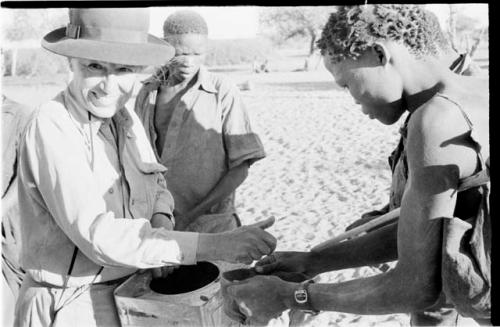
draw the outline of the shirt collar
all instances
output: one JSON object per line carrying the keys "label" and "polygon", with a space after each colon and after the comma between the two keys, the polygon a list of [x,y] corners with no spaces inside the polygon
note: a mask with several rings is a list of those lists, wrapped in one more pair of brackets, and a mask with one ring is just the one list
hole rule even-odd
{"label": "shirt collar", "polygon": [[[195,77],[193,77],[197,79],[195,85],[194,83],[194,88],[198,87],[209,93],[217,93],[217,89],[216,89],[214,84],[210,78],[209,73],[206,67],[200,66],[199,70]],[[160,77],[161,71],[159,70],[151,76],[142,82],[144,85],[152,90],[157,90],[160,86]]]}
{"label": "shirt collar", "polygon": [[217,93],[217,91],[214,84],[210,78],[209,77],[209,73],[207,69],[203,66],[201,66],[198,73],[198,76],[197,76],[200,87],[207,92],[212,93]]}

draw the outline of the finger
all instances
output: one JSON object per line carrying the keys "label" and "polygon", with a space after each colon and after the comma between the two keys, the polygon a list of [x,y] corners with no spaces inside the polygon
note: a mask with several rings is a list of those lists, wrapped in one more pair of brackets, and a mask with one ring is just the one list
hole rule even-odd
{"label": "finger", "polygon": [[240,302],[242,303],[239,303],[239,308],[242,313],[248,318],[252,316],[252,312],[244,302]]}
{"label": "finger", "polygon": [[247,226],[252,227],[256,227],[262,229],[266,229],[273,225],[275,221],[275,217],[271,217],[267,219]]}
{"label": "finger", "polygon": [[261,231],[263,232],[259,233],[260,238],[269,246],[270,250],[271,251],[266,254],[268,254],[272,253],[276,248],[277,242],[276,238],[271,234],[265,231]]}
{"label": "finger", "polygon": [[162,268],[162,277],[164,278],[173,273],[175,269],[178,266],[167,266]]}
{"label": "finger", "polygon": [[273,263],[261,266],[256,266],[255,269],[256,272],[262,274],[268,274],[273,272],[280,269],[279,268],[280,263],[276,262],[274,263]]}
{"label": "finger", "polygon": [[239,322],[240,324],[244,324],[246,318],[241,312],[228,309],[224,308],[224,313],[230,318],[235,321]]}
{"label": "finger", "polygon": [[262,256],[269,254],[272,250],[271,249],[263,240],[259,240],[256,245],[256,247],[259,252],[259,257],[256,259],[258,260],[262,258]]}
{"label": "finger", "polygon": [[255,260],[259,260],[264,254],[265,253],[261,253],[257,248],[251,248],[248,252],[249,257],[253,258],[252,259],[252,263]]}
{"label": "finger", "polygon": [[236,257],[235,262],[239,263],[243,263],[248,265],[252,263],[253,261],[253,259],[252,258],[247,255],[249,254],[244,254]]}
{"label": "finger", "polygon": [[156,278],[161,278],[162,276],[161,268],[155,268],[152,270],[152,274],[153,278],[158,279]]}
{"label": "finger", "polygon": [[277,254],[278,256],[279,252],[277,252],[266,256],[260,260],[256,263],[256,266],[262,266],[274,263],[278,261],[277,258]]}

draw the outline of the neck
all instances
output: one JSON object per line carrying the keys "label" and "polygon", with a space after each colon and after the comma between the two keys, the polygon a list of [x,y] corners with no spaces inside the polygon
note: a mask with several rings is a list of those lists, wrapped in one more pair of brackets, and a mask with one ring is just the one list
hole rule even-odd
{"label": "neck", "polygon": [[442,63],[433,58],[423,58],[421,59],[415,59],[413,63],[404,65],[403,76],[404,89],[403,98],[406,103],[407,110],[411,113],[417,109],[426,102],[432,98],[435,94],[439,92],[449,83],[453,76],[447,67],[443,67]]}

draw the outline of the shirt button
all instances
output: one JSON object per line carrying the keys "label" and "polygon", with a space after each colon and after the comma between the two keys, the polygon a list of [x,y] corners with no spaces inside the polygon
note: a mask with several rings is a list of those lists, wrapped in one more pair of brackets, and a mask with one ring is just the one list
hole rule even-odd
{"label": "shirt button", "polygon": [[110,188],[108,192],[111,194],[113,194],[114,193],[114,189],[112,188]]}
{"label": "shirt button", "polygon": [[135,200],[133,198],[131,201],[131,205],[134,205],[135,204]]}

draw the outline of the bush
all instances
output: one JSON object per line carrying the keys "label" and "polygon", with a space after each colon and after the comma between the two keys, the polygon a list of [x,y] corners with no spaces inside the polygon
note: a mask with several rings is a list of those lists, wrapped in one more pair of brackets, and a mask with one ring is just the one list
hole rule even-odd
{"label": "bush", "polygon": [[[18,49],[16,69],[16,75],[21,76],[48,76],[56,74],[67,73],[69,69],[66,57],[53,54],[43,49],[38,48],[36,49]],[[12,66],[13,54],[13,50],[4,50],[3,62],[4,72],[4,76],[11,76],[13,72],[11,71]]]}
{"label": "bush", "polygon": [[252,39],[242,39],[220,40],[210,40],[208,46],[207,57],[205,63],[208,66],[213,66],[234,65],[248,63],[252,63],[255,59],[260,60],[270,55],[272,51],[272,46],[269,40],[261,38],[254,38]]}

